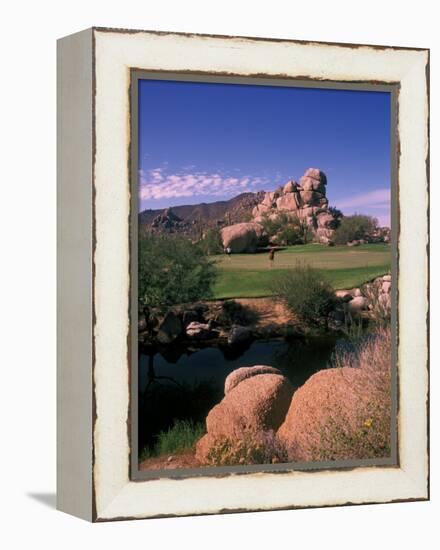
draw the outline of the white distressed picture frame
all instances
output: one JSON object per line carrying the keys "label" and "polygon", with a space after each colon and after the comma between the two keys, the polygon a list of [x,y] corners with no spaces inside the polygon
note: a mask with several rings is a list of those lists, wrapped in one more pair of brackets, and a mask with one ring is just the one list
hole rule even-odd
{"label": "white distressed picture frame", "polygon": [[[92,521],[295,508],[429,499],[428,412],[429,382],[428,359],[428,271],[429,145],[428,50],[245,38],[132,31],[93,28],[58,41],[58,228],[58,509]],[[399,223],[398,246],[398,466],[364,467],[341,470],[289,471],[281,473],[254,472],[215,477],[200,476],[183,479],[162,478],[140,481],[130,480],[130,152],[130,71],[134,68],[144,70],[273,78],[310,79],[340,82],[398,83],[398,209]]]}

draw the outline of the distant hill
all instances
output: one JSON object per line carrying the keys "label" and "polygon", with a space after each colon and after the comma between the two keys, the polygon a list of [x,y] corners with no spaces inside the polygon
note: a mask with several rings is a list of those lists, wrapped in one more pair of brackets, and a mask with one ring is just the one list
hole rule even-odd
{"label": "distant hill", "polygon": [[243,221],[250,217],[253,209],[264,198],[265,192],[261,191],[255,193],[249,192],[238,195],[226,201],[218,201],[210,203],[203,203],[192,205],[182,205],[159,210],[148,209],[139,213],[139,225],[142,230],[158,232],[176,232],[188,234],[196,234],[210,227],[219,227]]}

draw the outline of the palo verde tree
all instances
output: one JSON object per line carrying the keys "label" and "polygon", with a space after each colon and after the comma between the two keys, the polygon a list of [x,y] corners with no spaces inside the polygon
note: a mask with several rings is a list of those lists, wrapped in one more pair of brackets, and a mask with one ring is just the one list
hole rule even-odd
{"label": "palo verde tree", "polygon": [[140,307],[154,307],[165,308],[173,305],[191,302],[208,298],[212,295],[212,286],[215,280],[216,274],[215,266],[200,246],[194,244],[187,238],[175,235],[155,235],[149,234],[144,236],[139,240],[138,263],[138,294]]}

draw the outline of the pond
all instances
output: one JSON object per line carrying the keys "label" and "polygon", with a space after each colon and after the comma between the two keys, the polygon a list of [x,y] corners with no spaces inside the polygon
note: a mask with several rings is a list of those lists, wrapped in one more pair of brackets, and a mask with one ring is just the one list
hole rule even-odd
{"label": "pond", "polygon": [[178,419],[191,419],[195,422],[203,422],[210,409],[222,399],[225,380],[229,373],[240,367],[259,365],[268,365],[278,368],[291,382],[294,387],[300,386],[314,373],[326,367],[338,341],[335,336],[286,340],[282,339],[270,340],[258,340],[241,349],[214,347],[193,350],[174,348],[151,355],[140,355],[139,362],[139,448],[152,443],[159,432],[168,429]]}

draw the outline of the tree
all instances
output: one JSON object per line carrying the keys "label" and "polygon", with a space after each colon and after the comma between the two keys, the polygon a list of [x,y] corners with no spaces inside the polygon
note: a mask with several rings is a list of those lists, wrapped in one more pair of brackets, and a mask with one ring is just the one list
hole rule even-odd
{"label": "tree", "polygon": [[354,215],[342,217],[339,227],[335,230],[334,241],[338,244],[346,244],[346,243],[354,240],[365,239],[377,229],[378,225],[378,220],[375,218],[367,215],[355,214]]}
{"label": "tree", "polygon": [[340,224],[342,219],[344,216],[341,210],[333,206],[329,206],[328,210],[330,214],[332,214],[333,215],[335,219],[335,223],[334,228],[340,227],[339,226]]}
{"label": "tree", "polygon": [[186,238],[175,235],[150,235],[141,238],[139,242],[138,265],[138,296],[140,306],[165,308],[173,305],[195,301],[211,297],[212,293],[212,288],[216,275],[215,267],[200,246],[193,244]]}

